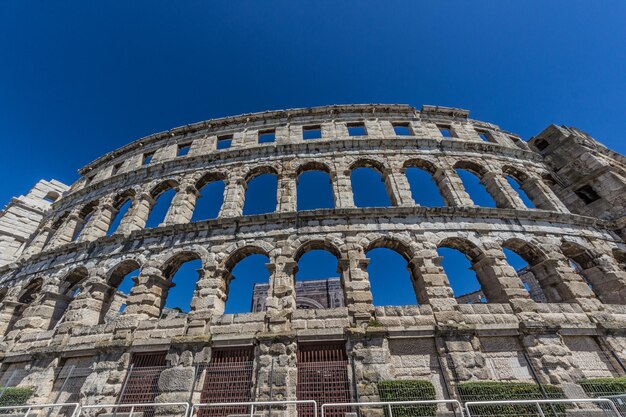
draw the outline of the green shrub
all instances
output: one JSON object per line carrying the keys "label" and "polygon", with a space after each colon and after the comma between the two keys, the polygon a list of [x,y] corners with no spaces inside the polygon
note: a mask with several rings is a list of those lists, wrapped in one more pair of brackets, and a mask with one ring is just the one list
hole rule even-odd
{"label": "green shrub", "polygon": [[603,396],[625,394],[626,392],[626,377],[619,377],[617,378],[599,378],[587,379],[580,381],[580,385],[589,397],[596,398]]}
{"label": "green shrub", "polygon": [[0,388],[0,406],[14,406],[26,404],[26,403],[33,393],[33,388],[25,388],[9,387],[7,388]]}
{"label": "green shrub", "polygon": [[[429,381],[423,380],[385,380],[377,383],[379,395],[381,401],[399,401],[436,400],[436,394],[434,386]],[[393,417],[413,417],[417,416],[424,417],[436,416],[437,412],[437,404],[431,405],[406,405],[402,406],[398,405],[392,406]],[[388,417],[388,409],[385,407],[385,415]]]}
{"label": "green shrub", "polygon": [[[524,383],[502,382],[484,381],[486,382],[471,382],[459,384],[458,389],[462,402],[475,401],[523,400],[541,399],[545,399],[538,385],[531,383]],[[473,406],[471,410],[477,414],[505,416],[509,416],[528,415],[526,416],[540,415],[536,405],[508,405],[493,405]],[[567,407],[565,404],[544,404],[541,407],[546,417],[555,416],[565,416],[565,411]],[[550,385],[543,385],[547,395],[550,399],[566,398],[561,388]]]}

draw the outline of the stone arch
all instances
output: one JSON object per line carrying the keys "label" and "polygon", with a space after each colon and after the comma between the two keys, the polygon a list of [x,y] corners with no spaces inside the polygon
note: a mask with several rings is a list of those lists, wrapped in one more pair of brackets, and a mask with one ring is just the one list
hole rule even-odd
{"label": "stone arch", "polygon": [[315,250],[325,250],[332,254],[339,260],[343,258],[342,254],[338,246],[334,242],[329,239],[310,238],[299,243],[296,250],[294,252],[294,261],[297,263],[304,254],[310,251]]}
{"label": "stone arch", "polygon": [[491,172],[484,166],[477,162],[465,160],[459,160],[452,166],[456,174],[460,180],[464,191],[470,198],[474,205],[485,207],[510,207],[510,202],[502,188],[502,185],[497,182],[495,173]]}
{"label": "stone arch", "polygon": [[177,190],[180,184],[177,180],[173,179],[167,179],[158,183],[150,188],[149,194],[152,198],[156,199],[162,194],[168,190],[171,189]]}
{"label": "stone arch", "polygon": [[[119,228],[119,226],[126,216],[126,215],[130,213],[130,209],[136,204],[137,192],[133,189],[128,189],[119,193],[112,198],[111,211],[107,233],[108,235],[115,233]],[[124,206],[128,207],[123,211]]]}
{"label": "stone arch", "polygon": [[383,162],[370,158],[360,158],[355,161],[349,166],[349,170],[352,171],[359,168],[370,168],[376,170],[379,174],[384,175],[389,171]]}
{"label": "stone arch", "polygon": [[303,173],[307,171],[321,171],[326,173],[330,175],[332,171],[329,166],[325,163],[317,161],[307,161],[298,166],[295,171],[297,177]]}
{"label": "stone arch", "polygon": [[194,184],[195,188],[199,191],[206,185],[212,182],[217,181],[227,181],[227,175],[220,171],[212,171],[201,174],[196,180],[195,178]]}
{"label": "stone arch", "polygon": [[41,291],[43,284],[43,280],[41,277],[37,277],[28,282],[19,294],[17,298],[19,303],[26,304],[30,304],[34,301]]}
{"label": "stone arch", "polygon": [[[151,188],[149,192],[149,198],[148,208],[145,219],[146,225],[145,227],[157,227],[165,223],[172,208],[172,206],[180,187],[180,183],[176,180],[172,179],[167,179],[160,182]],[[171,196],[166,195],[170,192],[171,192]]]}
{"label": "stone arch", "polygon": [[223,263],[223,270],[227,277],[227,284],[231,277],[229,276],[231,272],[235,265],[245,258],[251,255],[257,254],[267,256],[269,259],[271,250],[255,242],[255,244],[249,244],[243,245],[232,250],[226,258]]}
{"label": "stone arch", "polygon": [[278,184],[279,172],[274,166],[267,165],[251,168],[244,176],[243,183],[244,195],[245,195],[242,209],[244,215],[257,214],[261,214],[275,212],[278,206],[278,197],[279,199]]}
{"label": "stone arch", "polygon": [[158,269],[160,269],[166,279],[170,280],[173,276],[184,263],[195,260],[200,260],[204,264],[209,252],[198,247],[193,248],[181,250],[169,256],[166,260],[162,262]]}
{"label": "stone arch", "polygon": [[[264,310],[267,305],[267,297],[271,294],[260,293],[255,300],[254,284],[260,283],[265,285],[264,276],[261,280],[261,274],[268,274],[267,283],[271,289],[271,274],[273,271],[268,265],[270,258],[270,252],[267,247],[255,244],[240,245],[230,252],[222,264],[224,266],[217,272],[220,274],[217,279],[213,284],[216,295],[213,303],[216,314],[223,314],[227,309],[234,313],[244,313],[249,310],[243,308],[239,300],[250,297],[250,305],[254,310],[251,312],[259,312]],[[255,268],[261,268],[261,270],[255,269],[253,273],[248,270],[248,274],[244,276],[239,276],[240,280],[235,280],[235,268],[243,261],[254,255],[259,255],[266,258],[265,267],[259,265],[255,265],[257,261],[251,260]],[[236,298],[237,294],[241,298]]]}
{"label": "stone arch", "polygon": [[[315,161],[308,161],[298,166],[295,171],[296,185],[296,211],[326,208],[331,208],[337,206],[338,192],[333,186],[333,178],[335,174],[326,163]],[[315,201],[307,201],[307,196],[312,194],[302,191],[302,187],[308,186],[313,187],[318,186],[320,189],[310,188],[316,190]],[[320,196],[327,200],[320,204]],[[322,181],[329,185],[322,185]],[[328,182],[325,182],[326,178]]]}
{"label": "stone arch", "polygon": [[127,302],[128,294],[123,294],[118,290],[126,276],[132,272],[141,269],[141,263],[135,259],[130,258],[120,261],[107,272],[105,277],[107,285],[103,291],[103,295],[102,306],[99,315],[99,324],[105,323],[107,318],[113,318]]}
{"label": "stone arch", "polygon": [[[398,197],[394,192],[394,188],[391,182],[391,173],[384,163],[372,158],[362,158],[356,160],[349,166],[350,178],[354,204],[358,207],[385,206],[391,206],[398,205]],[[369,198],[380,200],[372,205],[372,203],[363,201]],[[377,177],[384,186],[384,193],[379,183],[376,179]],[[367,185],[358,183],[367,179]]]}
{"label": "stone arch", "polygon": [[[167,283],[164,283],[160,301],[160,310],[162,314],[168,302],[175,299],[179,301],[187,299],[190,302],[188,306],[190,310],[194,310],[194,300],[197,296],[198,292],[198,283],[204,276],[204,269],[206,262],[208,252],[199,247],[193,247],[178,251],[170,256],[157,267],[161,272],[162,276]],[[198,260],[200,263],[199,267],[192,270],[183,269],[184,265]],[[193,283],[189,280],[175,281],[182,276],[180,274],[184,277],[187,273],[196,275]],[[183,312],[187,306],[186,301],[182,304],[170,308],[178,308]],[[186,284],[191,284],[189,288],[185,288]],[[187,265],[190,269],[193,265]],[[179,283],[182,286],[178,287]],[[178,297],[176,299],[171,297]]]}
{"label": "stone arch", "polygon": [[78,296],[79,292],[83,290],[83,285],[89,277],[89,271],[85,266],[81,265],[73,268],[68,272],[64,274],[62,279],[58,282],[58,296],[56,300],[52,300],[51,311],[49,319],[49,325],[48,329],[53,329],[60,323],[73,300]]}
{"label": "stone arch", "polygon": [[402,171],[406,179],[413,202],[423,206],[446,206],[446,201],[444,197],[446,191],[442,188],[441,181],[441,172],[437,166],[429,160],[413,158],[405,161],[403,165]]}
{"label": "stone arch", "polygon": [[244,176],[243,183],[246,184],[251,180],[256,177],[265,174],[269,174],[277,176],[279,175],[279,171],[276,167],[269,165],[263,165],[259,166],[249,169],[248,172]]}
{"label": "stone arch", "polygon": [[[193,180],[193,187],[190,186],[186,191],[188,202],[186,206],[189,213],[185,216],[185,220],[194,222],[218,217],[224,208],[224,203],[226,191],[226,184],[228,177],[224,172],[218,171],[212,171],[203,173]],[[219,204],[214,205],[215,201]]]}
{"label": "stone arch", "polygon": [[364,247],[364,252],[366,253],[374,249],[382,248],[389,249],[393,250],[402,256],[407,262],[411,262],[414,256],[414,252],[411,246],[409,241],[405,240],[400,237],[394,236],[379,236],[368,242]]}
{"label": "stone arch", "polygon": [[71,241],[76,241],[85,231],[87,225],[91,220],[94,215],[100,204],[100,200],[96,199],[86,204],[79,210],[77,215],[76,224],[72,233]]}
{"label": "stone arch", "polygon": [[454,169],[460,169],[470,171],[481,179],[488,171],[485,167],[476,162],[465,160],[461,160],[456,162],[453,166]]}
{"label": "stone arch", "polygon": [[[548,173],[541,176],[527,173],[521,168],[505,165],[502,169],[503,174],[511,178],[517,182],[522,193],[526,195],[528,199],[536,208],[553,211],[559,209],[561,204],[557,197],[550,191],[550,185],[554,180]],[[516,191],[521,194],[517,189]]]}
{"label": "stone arch", "polygon": [[433,175],[437,172],[438,168],[433,162],[423,159],[410,159],[405,161],[402,168],[418,168],[426,171]]}
{"label": "stone arch", "polygon": [[[34,304],[35,301],[41,292],[43,285],[43,279],[38,277],[31,280],[19,291],[15,294],[17,303],[4,303],[0,304],[0,336],[4,335],[12,331],[16,323],[22,318],[25,309]],[[8,293],[8,287],[4,287],[1,291],[0,301],[4,301],[5,299],[10,297],[13,299]]]}

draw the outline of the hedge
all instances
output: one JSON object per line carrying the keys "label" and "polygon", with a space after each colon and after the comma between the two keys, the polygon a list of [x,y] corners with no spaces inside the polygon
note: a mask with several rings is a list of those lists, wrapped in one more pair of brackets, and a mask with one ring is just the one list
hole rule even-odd
{"label": "hedge", "polygon": [[[458,389],[462,402],[475,401],[521,400],[541,399],[545,399],[538,385],[533,383],[496,382],[490,381],[483,382],[471,382],[459,384]],[[486,405],[482,406],[473,406],[472,410],[478,414],[504,416],[516,416],[520,415],[535,416],[539,415],[536,405]],[[546,404],[541,406],[542,410],[547,417],[558,415],[564,417],[567,406],[564,404]],[[552,399],[565,398],[564,394],[561,388],[550,385],[544,385],[547,396]]]}
{"label": "hedge", "polygon": [[585,392],[589,397],[596,398],[600,396],[626,394],[626,377],[617,377],[615,378],[596,378],[583,380],[579,383]]}
{"label": "hedge", "polygon": [[[436,400],[436,393],[433,384],[426,380],[385,380],[377,383],[379,395],[381,401],[401,401]],[[437,415],[437,404],[431,405],[410,405],[402,406],[398,405],[392,406],[393,417],[413,417],[417,416],[424,417],[433,417]],[[387,408],[385,408],[385,416],[389,417]]]}
{"label": "hedge", "polygon": [[26,404],[26,403],[33,393],[33,388],[27,388],[7,387],[9,388],[0,389],[0,407],[5,406],[14,406]]}

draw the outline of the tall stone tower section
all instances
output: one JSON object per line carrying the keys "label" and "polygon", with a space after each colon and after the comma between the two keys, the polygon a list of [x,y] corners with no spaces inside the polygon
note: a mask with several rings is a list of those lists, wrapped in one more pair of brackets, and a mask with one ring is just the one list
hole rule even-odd
{"label": "tall stone tower section", "polygon": [[28,241],[37,230],[45,214],[51,207],[52,203],[60,198],[63,193],[69,189],[67,185],[55,180],[41,180],[26,194],[12,199],[0,213],[0,266],[11,263],[19,257]]}

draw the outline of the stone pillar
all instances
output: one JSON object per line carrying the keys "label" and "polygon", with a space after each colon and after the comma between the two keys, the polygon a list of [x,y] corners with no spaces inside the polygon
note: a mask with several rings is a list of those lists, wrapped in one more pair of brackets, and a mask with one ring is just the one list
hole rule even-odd
{"label": "stone pillar", "polygon": [[277,195],[277,211],[282,213],[287,212],[293,212],[297,211],[297,177],[295,172],[286,172],[284,170],[278,178]]}
{"label": "stone pillar", "polygon": [[[388,345],[387,330],[382,327],[369,327],[367,328],[358,327],[347,329],[347,351],[351,352],[355,373],[356,387],[360,402],[373,402],[380,401],[377,385],[380,380],[389,380],[394,379],[395,375],[393,371],[391,356]],[[372,409],[363,408],[362,410],[366,416],[383,416],[379,407]]]}
{"label": "stone pillar", "polygon": [[74,299],[70,302],[62,322],[58,328],[58,333],[70,333],[73,328],[79,326],[93,326],[99,324],[106,304],[107,298],[114,295],[115,289],[108,285],[104,277],[95,276],[87,279],[83,285],[81,290]]}
{"label": "stone pillar", "polygon": [[355,208],[351,179],[351,170],[344,169],[337,167],[334,172],[331,173],[331,179],[336,208]]}
{"label": "stone pillar", "polygon": [[69,243],[71,242],[75,232],[78,227],[80,222],[83,220],[78,217],[79,209],[77,208],[71,212],[63,223],[56,232],[45,248],[46,249],[54,249]]}
{"label": "stone pillar", "polygon": [[215,267],[215,265],[207,265],[202,269],[198,269],[198,280],[196,285],[197,291],[191,303],[191,310],[188,315],[188,325],[187,334],[191,336],[198,336],[207,334],[211,318],[216,315],[220,315],[224,313],[227,296],[227,283],[232,277],[224,271]]}
{"label": "stone pillar", "polygon": [[454,207],[470,206],[476,206],[464,188],[462,181],[456,172],[452,169],[446,169],[438,168],[436,172],[432,176],[438,187],[442,196],[445,201],[446,205]]}
{"label": "stone pillar", "polygon": [[164,225],[185,224],[191,221],[197,200],[200,196],[200,192],[195,187],[192,183],[181,184],[181,185],[177,191],[176,195],[174,196],[170,207],[165,218]]}
{"label": "stone pillar", "polygon": [[49,286],[45,286],[38,297],[23,310],[21,317],[15,324],[13,329],[10,333],[16,332],[19,334],[24,332],[43,331],[49,330],[53,320],[59,319],[65,309],[59,309],[58,303],[69,304],[70,298],[55,291]]}
{"label": "stone pillar", "polygon": [[562,302],[577,303],[586,311],[596,311],[600,303],[592,291],[577,272],[570,266],[564,257],[557,257],[556,253],[552,253],[552,258],[537,263],[530,268],[532,272],[539,282],[548,301],[555,303]]}
{"label": "stone pillar", "polygon": [[0,305],[0,337],[7,333],[12,325],[13,325],[20,314],[26,306],[25,304],[21,303],[16,299],[6,297]]}
{"label": "stone pillar", "polygon": [[158,269],[153,267],[144,267],[139,276],[134,278],[135,284],[131,291],[127,302],[127,306],[123,314],[129,316],[134,315],[140,319],[157,318],[160,316],[163,303],[168,290],[175,285],[163,276],[162,272]]}
{"label": "stone pillar", "polygon": [[342,275],[343,289],[349,314],[355,325],[367,324],[372,319],[374,311],[373,300],[367,269],[369,261],[358,247],[359,246],[355,245],[347,251],[347,258],[339,260],[338,265],[338,272]]}
{"label": "stone pillar", "polygon": [[601,254],[594,259],[594,266],[586,269],[581,272],[593,287],[593,291],[597,294],[601,301],[608,304],[626,304],[626,271],[622,270],[611,255],[605,254]]}
{"label": "stone pillar", "polygon": [[414,206],[415,204],[411,194],[410,185],[406,176],[405,169],[394,169],[384,173],[384,180],[392,205],[396,206],[407,207]]}
{"label": "stone pillar", "polygon": [[453,310],[457,303],[448,279],[441,265],[442,257],[439,256],[434,245],[427,245],[414,256],[409,262],[407,266],[411,274],[418,302],[421,304],[429,304],[432,308],[434,312]]}
{"label": "stone pillar", "polygon": [[224,201],[218,217],[238,217],[242,215],[245,195],[245,191],[243,185],[243,178],[238,175],[232,174],[228,180],[224,194]]}
{"label": "stone pillar", "polygon": [[101,237],[106,236],[109,227],[114,216],[115,208],[109,203],[104,203],[95,210],[81,232],[77,239],[77,242],[88,242],[96,240]]}
{"label": "stone pillar", "polygon": [[488,192],[494,199],[498,208],[509,208],[521,210],[526,210],[527,208],[515,190],[513,190],[506,180],[501,176],[494,172],[487,172],[482,176],[481,181],[485,186]]}
{"label": "stone pillar", "polygon": [[298,267],[296,262],[289,256],[279,255],[267,266],[270,271],[270,284],[269,295],[266,304],[266,321],[269,332],[279,332],[292,331],[291,318],[296,306],[295,276]]}
{"label": "stone pillar", "polygon": [[521,187],[526,193],[533,203],[538,209],[561,212],[562,213],[569,213],[569,211],[549,187],[539,178],[532,177],[521,183]]}
{"label": "stone pillar", "polygon": [[[297,371],[297,345],[295,333],[289,332],[276,334],[271,332],[257,336],[259,342],[258,355],[255,361],[258,367],[257,376],[257,401],[268,401],[293,400],[297,399],[296,391],[298,378]],[[276,407],[272,409],[272,416],[279,417],[290,417],[296,415],[294,406],[287,407]]]}
{"label": "stone pillar", "polygon": [[525,289],[515,270],[509,265],[502,251],[498,249],[499,254],[482,255],[481,259],[472,262],[472,270],[475,271],[481,285],[481,288],[489,302],[498,303],[508,303],[517,299],[530,300],[530,295]]}
{"label": "stone pillar", "polygon": [[137,230],[142,230],[145,226],[152,207],[155,203],[155,199],[148,193],[142,193],[135,198],[129,209],[124,217],[121,221],[116,233],[127,234]]}
{"label": "stone pillar", "polygon": [[46,244],[53,235],[55,230],[51,227],[52,223],[52,219],[49,219],[42,228],[40,228],[38,233],[28,245],[25,249],[22,255],[23,258],[29,258],[34,255],[42,252]]}

